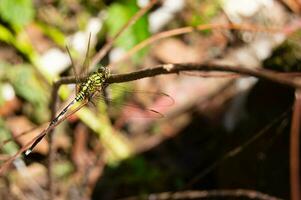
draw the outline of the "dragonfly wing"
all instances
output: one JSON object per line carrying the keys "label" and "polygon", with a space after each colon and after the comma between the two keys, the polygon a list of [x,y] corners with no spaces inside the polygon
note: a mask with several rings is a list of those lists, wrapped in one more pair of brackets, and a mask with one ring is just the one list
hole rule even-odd
{"label": "dragonfly wing", "polygon": [[75,67],[75,64],[72,58],[71,53],[67,45],[66,44],[66,49],[68,53],[71,63],[71,65],[74,75],[76,79],[76,95],[78,94],[79,90],[79,83],[80,85],[79,77],[77,71]]}
{"label": "dragonfly wing", "polygon": [[102,100],[106,102],[109,106],[109,110],[113,110],[114,113],[122,111],[127,117],[144,118],[161,118],[165,116],[161,113],[166,110],[165,108],[173,104],[174,100],[168,95],[164,93],[160,92],[153,92],[137,90],[131,90],[129,87],[112,84],[106,88],[104,94],[98,96],[97,98]]}
{"label": "dragonfly wing", "polygon": [[91,38],[91,34],[90,32],[89,36],[87,48],[84,63],[83,61],[83,66],[80,74],[88,74],[89,70],[89,59],[90,61],[89,54],[90,48]]}

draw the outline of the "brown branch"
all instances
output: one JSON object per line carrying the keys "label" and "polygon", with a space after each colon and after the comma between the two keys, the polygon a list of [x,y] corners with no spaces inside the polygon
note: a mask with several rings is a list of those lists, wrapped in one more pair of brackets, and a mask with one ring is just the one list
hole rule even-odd
{"label": "brown branch", "polygon": [[[263,69],[252,69],[243,67],[227,65],[223,65],[211,63],[200,63],[202,64],[194,63],[181,63],[177,64],[166,64],[160,65],[156,67],[148,68],[128,73],[122,74],[111,74],[107,81],[108,84],[126,82],[157,76],[158,75],[171,74],[175,73],[178,74],[182,72],[196,71],[207,72],[212,71],[225,72],[229,72],[238,74],[242,75],[251,76],[261,79],[266,80],[294,88],[297,88],[301,87],[301,83],[297,82],[293,77],[285,76],[285,73],[279,73],[274,71]],[[67,84],[73,84],[77,80],[72,75],[68,77],[64,77],[59,80],[55,83],[58,85]],[[83,77],[78,80],[84,81],[86,77]]]}
{"label": "brown branch", "polygon": [[112,47],[115,41],[124,31],[126,29],[133,24],[141,17],[153,7],[158,1],[159,0],[151,0],[148,5],[138,11],[123,27],[111,38],[93,58],[91,64],[92,67],[96,65],[107,53]]}
{"label": "brown branch", "polygon": [[167,64],[161,65],[157,67],[143,69],[141,70],[129,73],[116,75],[111,75],[106,82],[111,83],[117,83],[137,80],[142,78],[151,77],[159,75],[177,73],[177,74],[183,71],[212,71],[231,72],[243,75],[253,76],[254,77],[270,81],[291,87],[295,88],[299,88],[301,85],[300,83],[293,79],[280,76],[275,72],[269,70],[265,70],[261,69],[259,70],[242,67],[226,65],[222,65],[210,63],[199,64],[195,63],[183,63],[179,64]]}
{"label": "brown branch", "polygon": [[264,200],[281,200],[281,198],[275,197],[255,190],[241,189],[222,189],[220,190],[206,190],[182,191],[174,193],[172,192],[168,192],[153,194],[151,194],[144,196],[123,198],[122,200],[129,200],[148,199],[164,200],[171,199],[200,199],[228,197],[243,198],[255,199]]}
{"label": "brown branch", "polygon": [[291,198],[293,200],[300,200],[300,182],[299,161],[299,153],[300,127],[301,97],[301,91],[296,89],[295,94],[295,101],[293,109],[292,122],[291,126],[290,145],[290,178]]}

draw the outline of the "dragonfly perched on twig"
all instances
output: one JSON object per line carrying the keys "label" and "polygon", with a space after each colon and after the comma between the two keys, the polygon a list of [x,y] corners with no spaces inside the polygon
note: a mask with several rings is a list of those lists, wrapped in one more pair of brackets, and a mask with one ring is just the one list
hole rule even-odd
{"label": "dragonfly perched on twig", "polygon": [[[76,83],[80,83],[77,89],[77,93],[74,99],[64,108],[62,110],[56,117],[52,119],[48,126],[42,135],[36,139],[29,149],[26,150],[25,155],[29,155],[33,150],[38,143],[44,138],[48,131],[57,125],[58,121],[63,118],[69,110],[75,103],[85,101],[85,100],[89,102],[93,99],[99,94],[104,94],[108,85],[106,81],[109,77],[110,73],[108,68],[104,66],[98,66],[97,70],[86,77],[84,81],[81,84],[77,75],[71,55],[69,50],[67,46],[67,50],[71,60],[71,64],[73,68],[76,78]],[[161,113],[153,109],[145,108],[145,107],[141,109],[143,109],[152,116],[160,117],[164,116]],[[151,93],[140,91],[140,93],[146,94],[151,94],[154,96],[166,96],[173,104],[173,99],[168,95],[164,93],[149,92]],[[87,68],[88,64],[87,60],[89,56],[89,52],[91,33],[89,37],[87,51],[84,63],[83,65],[84,69]],[[131,107],[137,109],[138,106],[127,104]],[[110,102],[110,98],[104,97],[103,99]],[[136,93],[139,93],[137,90]]]}

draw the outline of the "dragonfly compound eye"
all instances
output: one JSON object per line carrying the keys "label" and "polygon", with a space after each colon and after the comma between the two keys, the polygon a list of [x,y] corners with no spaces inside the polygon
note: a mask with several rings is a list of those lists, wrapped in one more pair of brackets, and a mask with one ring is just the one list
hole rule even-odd
{"label": "dragonfly compound eye", "polygon": [[98,73],[104,73],[105,69],[105,67],[101,65],[99,65],[98,67],[98,71],[97,69]]}
{"label": "dragonfly compound eye", "polygon": [[101,74],[103,74],[103,75],[106,79],[109,75],[109,69],[106,67],[101,65],[100,67],[99,65],[97,72]]}

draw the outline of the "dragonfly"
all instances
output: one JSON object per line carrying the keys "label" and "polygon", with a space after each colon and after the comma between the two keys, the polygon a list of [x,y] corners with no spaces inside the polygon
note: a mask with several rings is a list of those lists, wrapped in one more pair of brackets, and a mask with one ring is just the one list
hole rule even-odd
{"label": "dragonfly", "polygon": [[[86,100],[93,103],[92,98],[94,98],[96,93],[103,94],[108,85],[105,81],[109,78],[110,74],[108,67],[103,66],[99,65],[96,71],[87,76],[83,82],[78,85],[77,89],[77,93],[74,99],[65,107],[62,110],[56,117],[52,119],[42,135],[36,139],[32,145],[26,150],[25,155],[29,155],[41,140],[46,136],[47,132],[61,120],[66,114],[71,107],[78,102],[82,102]],[[146,94],[152,96],[163,96],[168,98],[171,103],[174,100],[167,94],[163,93],[136,91],[136,93],[141,93]],[[153,109],[146,108],[142,108],[153,116],[162,117],[163,115],[159,112]],[[76,72],[68,46],[67,51],[71,60],[71,64],[73,68],[77,83],[80,83],[79,78]],[[88,53],[89,51],[91,34],[90,33],[86,55],[83,68],[87,68],[87,60],[89,56]],[[127,106],[131,107],[137,110],[138,107],[133,105],[128,104]],[[104,97],[104,101],[111,101],[108,97]]]}
{"label": "dragonfly", "polygon": [[[86,78],[86,80],[81,84],[80,85],[79,91],[76,96],[54,119],[53,118],[46,129],[47,130],[49,129],[57,123],[67,112],[75,103],[80,102],[84,100],[90,100],[95,92],[99,91],[101,87],[105,85],[104,84],[109,75],[109,71],[106,67],[102,66],[100,67],[99,67],[97,71],[94,72]],[[46,134],[44,134],[35,141],[32,145],[25,153],[25,155],[29,155],[37,144],[43,139]]]}

